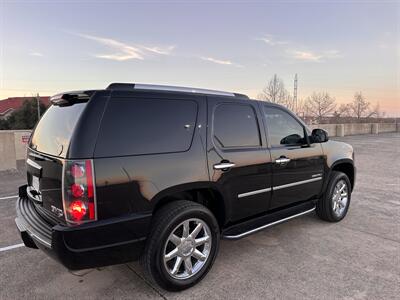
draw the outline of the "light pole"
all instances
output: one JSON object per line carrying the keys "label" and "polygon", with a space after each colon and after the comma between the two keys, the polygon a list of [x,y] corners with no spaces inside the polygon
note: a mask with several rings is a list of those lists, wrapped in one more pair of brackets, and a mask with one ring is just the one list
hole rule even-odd
{"label": "light pole", "polygon": [[36,98],[37,102],[37,106],[38,120],[39,122],[40,116],[40,97],[38,92]]}

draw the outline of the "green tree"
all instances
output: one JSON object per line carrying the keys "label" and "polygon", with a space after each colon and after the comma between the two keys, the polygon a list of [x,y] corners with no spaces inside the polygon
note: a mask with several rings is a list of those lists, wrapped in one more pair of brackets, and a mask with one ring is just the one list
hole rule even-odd
{"label": "green tree", "polygon": [[5,130],[9,129],[7,120],[3,119],[0,119],[0,130]]}
{"label": "green tree", "polygon": [[[38,121],[37,102],[36,98],[32,98],[31,100],[27,100],[23,103],[22,107],[11,114],[7,119],[0,122],[0,129],[32,129]],[[44,113],[47,107],[44,104],[40,103],[40,111],[41,115]]]}

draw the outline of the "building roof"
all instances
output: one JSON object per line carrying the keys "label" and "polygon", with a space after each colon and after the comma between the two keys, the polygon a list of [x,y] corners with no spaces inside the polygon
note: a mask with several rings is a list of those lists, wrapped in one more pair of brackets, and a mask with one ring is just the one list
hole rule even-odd
{"label": "building roof", "polygon": [[[4,116],[5,115],[12,111],[19,109],[23,105],[24,101],[29,100],[30,100],[34,97],[13,97],[2,100],[0,100],[0,116]],[[40,96],[40,102],[45,105],[48,106],[50,105],[50,101],[48,96]]]}

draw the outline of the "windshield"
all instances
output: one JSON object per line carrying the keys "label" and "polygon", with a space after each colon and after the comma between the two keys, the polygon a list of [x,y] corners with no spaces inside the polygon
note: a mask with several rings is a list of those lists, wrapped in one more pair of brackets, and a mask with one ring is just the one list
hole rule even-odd
{"label": "windshield", "polygon": [[40,120],[33,134],[30,145],[31,148],[44,153],[65,158],[68,150],[69,144],[74,128],[86,104],[87,103],[77,103],[70,106],[59,106],[51,105]]}

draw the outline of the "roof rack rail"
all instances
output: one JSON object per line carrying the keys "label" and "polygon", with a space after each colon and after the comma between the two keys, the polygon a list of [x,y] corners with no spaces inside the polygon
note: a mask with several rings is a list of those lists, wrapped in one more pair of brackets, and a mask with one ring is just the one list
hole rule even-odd
{"label": "roof rack rail", "polygon": [[228,92],[207,89],[187,87],[171,86],[164,85],[142,84],[118,83],[112,83],[106,88],[109,90],[133,90],[131,89],[140,90],[146,90],[163,91],[182,92],[200,94],[204,94],[224,96],[235,97],[248,98],[246,95]]}

